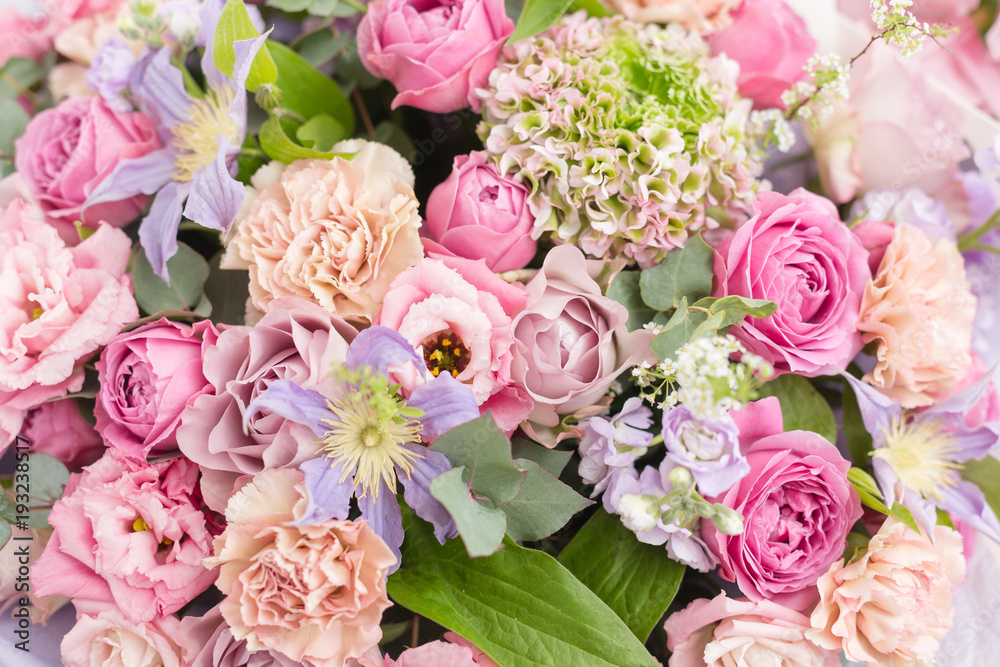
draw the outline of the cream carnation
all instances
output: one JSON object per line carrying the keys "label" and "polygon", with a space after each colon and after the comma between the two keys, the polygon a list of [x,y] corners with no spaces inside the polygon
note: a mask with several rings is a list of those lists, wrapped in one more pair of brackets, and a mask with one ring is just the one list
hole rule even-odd
{"label": "cream carnation", "polygon": [[832,650],[843,649],[849,660],[866,662],[870,667],[907,667],[915,663],[931,664],[941,641],[951,626],[954,616],[952,589],[965,579],[965,563],[962,552],[962,538],[955,530],[936,525],[933,543],[924,535],[917,533],[890,518],[871,540],[866,553],[845,566],[843,560],[837,563],[817,581],[821,598],[811,617],[812,628],[806,635],[818,645]]}
{"label": "cream carnation", "polygon": [[878,270],[864,290],[858,327],[864,343],[878,341],[876,367],[863,379],[906,407],[927,406],[945,396],[966,373],[971,362],[970,350],[976,302],[966,278],[963,260],[954,243],[944,239],[935,240],[913,226],[897,225]]}
{"label": "cream carnation", "polygon": [[373,319],[392,280],[423,257],[418,231],[421,224],[413,188],[414,176],[404,158],[387,146],[358,139],[342,142],[333,148],[334,152],[357,153],[352,159],[298,160],[285,169],[277,183],[262,189],[233,239],[236,250],[250,272],[251,302],[262,311],[273,298],[293,296],[309,300],[336,314],[353,319]]}

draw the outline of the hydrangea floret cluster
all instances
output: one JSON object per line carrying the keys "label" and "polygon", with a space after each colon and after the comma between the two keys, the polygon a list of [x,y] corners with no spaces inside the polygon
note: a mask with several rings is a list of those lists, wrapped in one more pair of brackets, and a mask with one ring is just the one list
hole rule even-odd
{"label": "hydrangea floret cluster", "polygon": [[535,218],[533,237],[550,233],[556,243],[574,243],[596,258],[627,256],[645,268],[658,262],[672,248],[682,246],[693,230],[718,227],[718,220],[742,217],[749,208],[760,172],[758,138],[750,130],[751,101],[737,95],[738,67],[723,57],[711,57],[704,40],[678,26],[641,26],[619,17],[590,18],[578,11],[531,40],[522,40],[508,47],[490,77],[488,89],[477,91],[483,101],[483,120],[477,130],[497,168],[530,187],[529,206]]}

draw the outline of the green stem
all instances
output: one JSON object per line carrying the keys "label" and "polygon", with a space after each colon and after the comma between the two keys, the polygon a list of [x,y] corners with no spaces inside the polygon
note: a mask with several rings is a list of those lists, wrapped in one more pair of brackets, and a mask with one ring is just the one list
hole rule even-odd
{"label": "green stem", "polygon": [[266,161],[266,160],[270,159],[265,152],[261,150],[252,148],[245,148],[241,150],[241,155],[245,157],[262,159]]}
{"label": "green stem", "polygon": [[976,229],[962,236],[958,241],[958,249],[963,252],[967,250],[976,249],[999,252],[993,248],[980,243],[981,237],[1000,226],[1000,210],[998,210],[982,225]]}
{"label": "green stem", "polygon": [[357,0],[341,0],[361,13],[367,13],[367,6]]}
{"label": "green stem", "polygon": [[653,447],[659,444],[663,443],[664,439],[662,433],[653,438],[647,447]]}

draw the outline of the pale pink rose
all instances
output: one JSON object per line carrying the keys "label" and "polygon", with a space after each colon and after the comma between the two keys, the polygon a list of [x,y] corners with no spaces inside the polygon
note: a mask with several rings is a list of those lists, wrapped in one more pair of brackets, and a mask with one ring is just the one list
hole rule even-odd
{"label": "pale pink rose", "polygon": [[200,648],[190,662],[184,667],[298,667],[309,664],[296,661],[278,652],[266,651],[250,651],[245,640],[235,640],[231,629],[222,616],[219,606],[215,606],[202,617],[185,617],[185,631],[194,645]]}
{"label": "pale pink rose", "polygon": [[162,319],[121,334],[110,341],[96,364],[100,384],[95,405],[96,426],[108,446],[117,449],[129,457],[138,459],[177,454],[176,434],[182,411],[199,396],[213,388],[203,374],[203,358],[206,350],[217,342],[220,333],[208,319],[190,325]]}
{"label": "pale pink rose", "polygon": [[[70,598],[59,595],[37,597],[30,586],[25,587],[26,579],[32,565],[44,549],[53,532],[51,528],[42,530],[29,527],[28,531],[13,530],[14,537],[28,537],[29,539],[10,539],[0,551],[0,612],[10,613],[10,608],[19,605],[21,598],[26,597],[30,603],[28,612],[31,622],[44,625],[55,611],[70,603]],[[27,561],[23,560],[27,553]]]}
{"label": "pale pink rose", "polygon": [[485,88],[489,74],[496,65],[502,47],[515,28],[515,23],[506,15],[504,0],[458,0],[454,2],[406,0],[378,0],[371,3],[357,30],[358,53],[365,68],[374,75],[391,81],[398,91],[391,108],[407,105],[439,113],[445,113],[471,106],[478,112],[480,103],[475,93],[476,88]]}
{"label": "pale pink rose", "polygon": [[11,7],[0,8],[0,32],[4,37],[0,42],[0,68],[12,57],[19,57],[37,60],[45,53],[51,49],[52,43],[52,36],[46,28],[47,22],[44,18],[30,19],[23,16]]}
{"label": "pale pink rose", "polygon": [[265,470],[232,496],[226,510],[227,529],[215,541],[215,556],[205,560],[210,567],[221,567],[216,587],[226,596],[219,607],[236,640],[245,640],[250,651],[271,650],[318,667],[339,667],[349,658],[358,658],[379,641],[382,612],[391,605],[386,594],[386,580],[390,566],[397,562],[394,554],[363,519],[352,521],[329,520],[323,523],[300,526],[287,525],[306,510],[304,473],[289,469]]}
{"label": "pale pink rose", "polygon": [[412,190],[414,179],[410,166],[396,151],[382,144],[356,139],[334,145],[333,152],[357,153],[352,159],[300,160],[286,167],[277,183],[261,190],[232,242],[250,270],[250,294],[255,306],[263,310],[272,299],[290,295],[309,300],[342,317],[358,320],[373,319],[390,284],[399,273],[415,265],[423,256],[419,233],[418,202]]}
{"label": "pale pink rose", "polygon": [[739,93],[753,100],[756,109],[774,108],[787,109],[780,96],[794,84],[806,78],[804,68],[808,59],[816,54],[816,41],[809,33],[803,20],[782,0],[747,0],[732,13],[732,24],[707,37],[714,56],[723,53],[740,64],[740,72],[738,82]]}
{"label": "pale pink rose", "polygon": [[871,667],[908,667],[915,664],[931,664],[942,640],[951,626],[954,616],[952,589],[965,579],[965,568],[961,537],[955,530],[939,525],[935,527],[933,541],[892,519],[887,519],[876,535],[872,537],[866,552],[851,563],[837,562],[818,581],[821,600],[811,615],[812,629],[806,635],[816,644],[832,650],[843,650],[848,659],[866,663]]}
{"label": "pale pink rose", "polygon": [[877,43],[851,68],[848,102],[820,124],[818,130],[807,135],[813,146],[825,192],[839,204],[870,190],[885,189],[900,191],[915,186],[931,195],[948,188],[955,179],[961,162],[972,155],[963,139],[961,114],[948,98],[929,88],[919,69],[899,61],[892,48]]}
{"label": "pale pink rose", "polygon": [[67,248],[52,226],[32,216],[28,205],[16,199],[0,215],[0,389],[0,426],[19,425],[20,417],[8,417],[35,407],[45,401],[81,389],[84,379],[83,362],[121,330],[124,324],[137,318],[138,314],[126,268],[131,254],[131,243],[124,233],[105,224],[77,247]]}
{"label": "pale pink rose", "polygon": [[217,511],[223,511],[239,477],[259,473],[268,468],[293,467],[316,456],[318,450],[312,430],[267,410],[255,413],[244,426],[245,409],[276,379],[285,379],[332,396],[332,367],[345,360],[348,346],[358,332],[353,327],[314,304],[296,299],[279,299],[271,302],[268,313],[253,327],[231,327],[222,332],[217,343],[205,352],[203,372],[212,387],[183,411],[176,437],[180,451],[203,469],[202,483],[206,504]]}
{"label": "pale pink rose", "polygon": [[511,316],[521,310],[528,296],[523,287],[506,283],[489,270],[482,260],[474,261],[456,258],[422,259],[415,267],[400,274],[393,282],[375,322],[397,331],[415,347],[421,349],[430,374],[448,373],[470,387],[477,402],[484,410],[494,406],[494,417],[502,430],[511,431],[531,412],[531,400],[520,400],[524,391],[512,385],[510,369],[514,342]]}
{"label": "pale pink rose", "polygon": [[95,205],[84,211],[82,207],[87,198],[112,172],[121,160],[141,157],[161,147],[154,121],[140,112],[121,112],[111,107],[100,97],[84,97],[67,100],[54,108],[41,112],[31,120],[23,136],[16,141],[15,164],[24,181],[25,186],[53,223],[71,227],[78,218],[91,228],[103,221],[115,226],[123,226],[136,219],[144,210],[149,197],[141,195],[124,200]]}
{"label": "pale pink rose", "polygon": [[664,625],[670,654],[669,667],[751,667],[769,665],[784,667],[840,667],[840,661],[837,652],[820,648],[805,638],[810,626],[808,616],[769,601],[734,600],[722,593],[713,599],[697,599],[682,610],[670,615]]}
{"label": "pale pink rose", "polygon": [[933,238],[911,226],[897,224],[878,271],[865,287],[858,324],[864,344],[878,340],[875,368],[863,379],[906,407],[927,406],[944,397],[966,373],[971,363],[972,322],[975,314],[976,300],[966,279],[963,259],[952,240]]}
{"label": "pale pink rose", "polygon": [[188,658],[195,648],[188,643],[182,630],[182,623],[171,615],[152,622],[136,624],[128,620],[116,609],[112,608],[95,615],[79,614],[76,625],[63,637],[61,645],[63,664],[67,667],[186,667]]}
{"label": "pale pink rose", "polygon": [[548,446],[554,446],[562,417],[593,407],[604,399],[608,389],[618,376],[632,366],[652,358],[649,348],[653,333],[647,330],[627,331],[628,311],[618,303],[604,296],[595,278],[603,268],[603,262],[587,261],[576,246],[561,245],[548,252],[541,268],[527,285],[529,297],[522,311],[513,318],[514,345],[511,378],[523,386],[536,406],[528,420],[533,431]]}
{"label": "pale pink rose", "polygon": [[739,6],[743,0],[603,0],[603,4],[611,10],[625,15],[629,20],[642,23],[679,23],[688,29],[700,32],[709,32],[727,24],[730,12]]}
{"label": "pale pink rose", "polygon": [[69,479],[62,499],[55,503],[48,520],[55,531],[45,550],[32,567],[31,581],[37,595],[64,595],[72,597],[79,613],[96,613],[114,606],[133,624],[159,619],[180,609],[211,585],[217,575],[201,563],[211,552],[212,535],[218,531],[213,519],[204,514],[197,488],[198,467],[183,457],[150,464],[127,459],[111,449],[98,461]]}
{"label": "pale pink rose", "polygon": [[93,425],[82,416],[80,406],[74,398],[45,402],[26,414],[22,434],[29,442],[30,451],[44,453],[54,457],[72,469],[79,469],[99,459],[105,450],[105,445]]}

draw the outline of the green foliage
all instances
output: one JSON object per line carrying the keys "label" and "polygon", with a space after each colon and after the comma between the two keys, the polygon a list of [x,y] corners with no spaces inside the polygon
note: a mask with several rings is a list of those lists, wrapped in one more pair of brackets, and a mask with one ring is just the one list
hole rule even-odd
{"label": "green foliage", "polygon": [[292,112],[300,117],[304,123],[316,116],[325,114],[334,119],[344,128],[344,136],[353,135],[355,124],[354,113],[350,103],[336,83],[318,71],[301,56],[289,47],[276,42],[269,44],[270,52],[278,68],[277,84],[283,95],[282,108]]}
{"label": "green foliage", "polygon": [[829,404],[809,382],[805,377],[789,374],[778,377],[764,384],[759,391],[761,397],[774,396],[778,398],[781,406],[785,431],[802,430],[811,431],[821,435],[832,443],[836,442],[837,430],[835,418]]}
{"label": "green foliage", "polygon": [[35,87],[44,79],[46,72],[44,68],[32,59],[19,57],[11,57],[0,69],[0,97],[16,100],[23,94]]}
{"label": "green foliage", "polygon": [[843,382],[842,403],[843,410],[842,425],[844,434],[854,465],[865,465],[873,450],[873,440],[871,435],[865,427],[854,391],[849,382],[845,378]]}
{"label": "green foliage", "polygon": [[[233,46],[235,41],[258,38],[260,34],[251,21],[243,0],[227,0],[219,19],[213,41],[213,54],[215,64],[219,71],[232,77],[236,58]],[[252,62],[246,81],[246,90],[253,92],[262,84],[274,84],[278,76],[277,67],[269,51],[269,45],[264,43]]]}
{"label": "green foliage", "polygon": [[298,128],[296,136],[300,144],[309,149],[322,152],[330,151],[336,143],[348,137],[343,126],[338,121],[326,114],[320,114],[312,118]]}
{"label": "green foliage", "polygon": [[885,515],[891,516],[919,533],[919,529],[911,512],[905,506],[898,502],[894,502],[891,509],[883,503],[884,498],[881,493],[874,478],[866,472],[860,468],[852,467],[848,472],[847,477],[859,494],[862,504]]}
{"label": "green foliage", "polygon": [[639,641],[645,642],[650,633],[669,606],[677,592],[686,569],[684,565],[670,558],[664,547],[641,543],[616,517],[599,508],[597,513],[587,522],[559,555],[558,560],[599,597],[627,624]]}
{"label": "green foliage", "polygon": [[652,341],[651,350],[662,360],[675,357],[678,349],[691,340],[698,338],[717,335],[720,331],[740,322],[746,317],[760,318],[770,316],[776,309],[776,304],[767,300],[751,299],[739,296],[730,296],[717,299],[712,297],[701,298],[691,306],[687,305],[687,297],[681,297],[678,306],[664,326],[664,330]]}
{"label": "green foliage", "polygon": [[209,262],[209,275],[204,285],[204,292],[206,299],[212,303],[212,321],[218,324],[241,325],[245,323],[246,302],[249,296],[249,272],[244,270],[225,270],[220,268],[221,258],[225,251],[220,251]]}
{"label": "green foliage", "polygon": [[14,143],[24,132],[30,119],[18,102],[14,98],[0,97],[0,134],[0,177],[8,175],[14,171],[13,157],[15,152]]}
{"label": "green foliage", "polygon": [[531,37],[541,32],[553,24],[566,12],[573,0],[525,0],[514,32],[508,40],[508,44]]}
{"label": "green foliage", "polygon": [[177,253],[167,261],[168,274],[172,281],[168,284],[155,274],[144,252],[140,251],[135,255],[132,278],[136,301],[142,310],[149,315],[165,310],[172,310],[192,312],[207,317],[212,313],[212,305],[204,295],[203,288],[209,275],[209,265],[199,254],[183,243],[179,243]]}
{"label": "green foliage", "polygon": [[327,18],[334,17],[339,18],[352,16],[364,10],[364,5],[356,0],[267,0],[266,4],[286,12],[293,13],[305,11],[312,15]]}
{"label": "green foliage", "polygon": [[648,306],[659,311],[668,311],[681,306],[682,302],[686,297],[688,303],[694,303],[711,292],[712,288],[714,251],[704,241],[699,234],[688,239],[683,248],[676,248],[667,253],[663,261],[641,273],[640,284],[642,300]]}
{"label": "green foliage", "polygon": [[501,551],[489,557],[471,559],[456,539],[439,546],[429,525],[415,518],[402,545],[402,567],[388,578],[388,593],[396,602],[460,634],[486,652],[503,667],[565,667],[572,665],[592,667],[654,667],[657,663],[611,609],[555,559],[540,551],[522,548],[507,538]]}
{"label": "green foliage", "polygon": [[966,462],[961,474],[964,479],[977,485],[983,493],[988,504],[995,514],[1000,518],[1000,485],[998,481],[1000,477],[1000,461],[992,456],[988,456],[981,460],[973,460]]}
{"label": "green foliage", "polygon": [[642,328],[644,324],[652,322],[658,311],[646,305],[642,298],[640,286],[640,279],[641,273],[637,271],[622,271],[614,279],[608,289],[606,296],[618,302],[628,310],[629,316],[627,323],[628,330],[632,331]]}
{"label": "green foliage", "polygon": [[273,159],[286,163],[290,163],[298,159],[330,159],[337,157],[351,158],[354,154],[326,152],[315,150],[300,145],[291,140],[286,131],[286,124],[290,129],[295,124],[289,119],[284,119],[277,116],[271,116],[260,129],[259,136],[261,147],[266,154]]}

